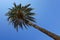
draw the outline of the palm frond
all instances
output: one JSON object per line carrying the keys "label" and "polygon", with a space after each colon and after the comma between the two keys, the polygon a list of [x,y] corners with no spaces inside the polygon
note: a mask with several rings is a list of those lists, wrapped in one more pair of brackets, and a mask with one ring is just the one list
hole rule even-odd
{"label": "palm frond", "polygon": [[16,26],[19,26],[15,23],[14,22],[14,27],[18,33],[18,27]]}
{"label": "palm frond", "polygon": [[27,5],[23,7],[26,8],[30,6],[32,4],[29,4]]}
{"label": "palm frond", "polygon": [[35,18],[28,16],[28,20],[33,21],[31,22],[35,22]]}
{"label": "palm frond", "polygon": [[20,3],[19,5],[20,9],[22,6]]}
{"label": "palm frond", "polygon": [[15,8],[17,6],[15,2],[14,2],[13,6],[14,5]]}
{"label": "palm frond", "polygon": [[24,15],[33,16],[36,14],[34,13],[28,12],[30,13],[27,13]]}
{"label": "palm frond", "polygon": [[23,29],[23,25],[21,21],[19,24],[19,26],[22,30]]}
{"label": "palm frond", "polygon": [[24,11],[29,12],[33,10],[33,8],[28,8]]}

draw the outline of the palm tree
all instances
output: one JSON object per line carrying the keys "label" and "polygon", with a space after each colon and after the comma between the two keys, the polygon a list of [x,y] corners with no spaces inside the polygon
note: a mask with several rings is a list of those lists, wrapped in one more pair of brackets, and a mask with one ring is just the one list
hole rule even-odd
{"label": "palm tree", "polygon": [[23,27],[27,28],[27,26],[30,26],[35,28],[40,31],[44,33],[55,40],[60,40],[60,36],[57,35],[43,28],[39,26],[34,23],[35,22],[35,18],[33,16],[36,14],[32,12],[33,8],[28,7],[32,4],[29,4],[24,6],[20,5],[22,4],[16,5],[16,3],[14,3],[14,7],[10,8],[8,9],[10,9],[6,14],[7,17],[8,15],[8,21],[12,23],[13,24],[15,29],[18,31],[18,29],[19,27],[23,29]]}

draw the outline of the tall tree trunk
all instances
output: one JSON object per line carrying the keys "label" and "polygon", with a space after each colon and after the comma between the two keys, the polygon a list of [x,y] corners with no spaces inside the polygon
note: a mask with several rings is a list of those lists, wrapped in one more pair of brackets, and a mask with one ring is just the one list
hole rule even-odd
{"label": "tall tree trunk", "polygon": [[28,22],[28,24],[40,31],[44,33],[55,40],[60,40],[60,36],[57,35],[43,28],[38,26],[35,24],[31,22]]}

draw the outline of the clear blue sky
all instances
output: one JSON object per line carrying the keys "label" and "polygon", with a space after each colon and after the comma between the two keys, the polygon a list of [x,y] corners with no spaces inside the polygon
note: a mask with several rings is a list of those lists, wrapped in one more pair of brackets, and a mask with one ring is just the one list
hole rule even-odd
{"label": "clear blue sky", "polygon": [[0,40],[54,40],[43,33],[31,27],[28,28],[28,30],[23,29],[25,30],[23,30],[19,29],[19,33],[18,31],[17,33],[12,24],[9,24],[8,20],[7,22],[7,17],[5,15],[9,9],[7,9],[12,7],[14,2],[18,3],[16,4],[22,3],[22,5],[28,4],[31,3],[31,7],[35,9],[32,11],[36,13],[36,15],[35,16],[37,24],[38,25],[54,33],[58,35],[60,35],[60,0],[0,0]]}

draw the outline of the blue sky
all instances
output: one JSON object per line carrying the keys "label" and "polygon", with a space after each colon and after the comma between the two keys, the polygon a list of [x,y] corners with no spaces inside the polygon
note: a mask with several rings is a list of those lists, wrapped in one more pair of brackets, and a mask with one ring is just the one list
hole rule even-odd
{"label": "blue sky", "polygon": [[37,24],[36,22],[36,24],[54,33],[58,35],[60,35],[60,31],[59,33],[60,27],[60,0],[0,0],[0,40],[54,40],[43,33],[31,27],[28,28],[28,30],[23,29],[25,30],[21,30],[19,27],[19,33],[18,31],[17,33],[12,24],[9,24],[8,20],[7,22],[7,17],[5,15],[8,11],[10,9],[7,9],[12,7],[14,2],[16,2],[17,6],[19,3],[23,3],[21,4],[24,5],[31,3],[31,7],[35,9],[32,11],[36,13],[36,15],[34,16],[36,19]]}

